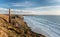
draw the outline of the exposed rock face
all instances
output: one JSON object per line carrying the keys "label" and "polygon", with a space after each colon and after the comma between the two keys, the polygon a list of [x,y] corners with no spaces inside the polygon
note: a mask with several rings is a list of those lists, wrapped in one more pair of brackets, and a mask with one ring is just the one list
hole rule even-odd
{"label": "exposed rock face", "polygon": [[14,15],[11,16],[11,23],[8,22],[8,16],[6,15],[1,15],[0,18],[0,37],[46,37],[44,36],[43,35],[32,32],[31,30],[27,25],[25,21],[24,21],[22,16]]}

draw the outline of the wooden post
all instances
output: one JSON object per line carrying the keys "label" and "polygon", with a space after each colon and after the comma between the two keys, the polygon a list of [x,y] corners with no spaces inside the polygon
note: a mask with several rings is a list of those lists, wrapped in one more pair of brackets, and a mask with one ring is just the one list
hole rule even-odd
{"label": "wooden post", "polygon": [[11,17],[10,8],[9,11],[9,23],[11,23]]}

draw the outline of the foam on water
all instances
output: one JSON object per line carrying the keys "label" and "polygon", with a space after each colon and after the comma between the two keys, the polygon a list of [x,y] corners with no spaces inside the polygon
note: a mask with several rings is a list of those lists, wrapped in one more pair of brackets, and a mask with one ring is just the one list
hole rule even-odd
{"label": "foam on water", "polygon": [[46,35],[48,37],[60,37],[60,16],[54,16],[46,15],[42,15],[40,16],[24,16],[24,18],[27,23],[30,28],[31,26],[32,31],[33,31],[40,34]]}

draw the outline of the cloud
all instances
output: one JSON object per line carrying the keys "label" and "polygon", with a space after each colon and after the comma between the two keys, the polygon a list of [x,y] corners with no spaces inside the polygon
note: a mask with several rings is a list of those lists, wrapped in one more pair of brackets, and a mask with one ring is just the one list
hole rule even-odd
{"label": "cloud", "polygon": [[17,6],[21,7],[19,6],[29,7],[33,5],[33,3],[28,1],[24,1],[26,2],[18,3],[11,3],[14,5],[12,6],[16,6],[19,7]]}
{"label": "cloud", "polygon": [[26,9],[29,10],[33,13],[31,14],[40,15],[60,15],[60,6],[45,6],[41,7],[31,8],[29,9],[30,8]]}
{"label": "cloud", "polygon": [[50,3],[54,3],[56,4],[60,3],[60,0],[46,0]]}
{"label": "cloud", "polygon": [[60,0],[52,0],[55,2],[60,2]]}
{"label": "cloud", "polygon": [[6,11],[8,9],[4,8],[0,8],[0,10]]}
{"label": "cloud", "polygon": [[0,8],[0,14],[6,14],[8,10],[9,9],[4,8]]}
{"label": "cloud", "polygon": [[[23,10],[15,9],[11,9],[11,12],[15,14],[21,14],[25,15],[23,14],[30,15],[60,15],[60,6],[45,6],[41,7],[31,8],[27,8]],[[0,8],[1,13],[4,11],[8,11],[8,9],[2,8]]]}
{"label": "cloud", "polygon": [[[32,12],[29,10],[24,10],[14,9],[10,9],[12,15],[13,14],[30,14]],[[9,14],[9,9],[5,8],[0,8],[0,14]]]}

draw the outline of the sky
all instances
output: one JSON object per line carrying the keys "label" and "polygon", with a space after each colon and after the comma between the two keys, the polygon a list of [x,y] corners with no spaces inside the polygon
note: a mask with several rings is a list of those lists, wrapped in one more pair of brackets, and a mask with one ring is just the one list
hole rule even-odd
{"label": "sky", "polygon": [[0,14],[3,13],[8,13],[8,9],[10,8],[13,13],[20,14],[29,14],[42,15],[60,15],[60,0],[0,0]]}

